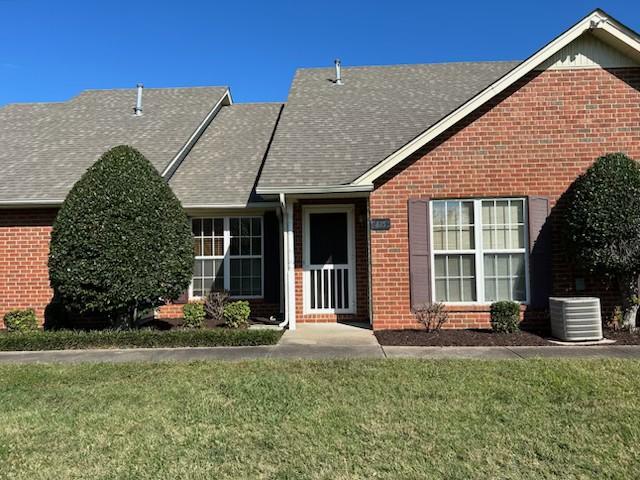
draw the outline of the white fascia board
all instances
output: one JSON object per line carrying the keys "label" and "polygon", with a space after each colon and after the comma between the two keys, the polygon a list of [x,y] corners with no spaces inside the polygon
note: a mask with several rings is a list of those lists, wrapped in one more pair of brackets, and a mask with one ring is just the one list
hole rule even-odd
{"label": "white fascia board", "polygon": [[64,199],[43,200],[39,199],[24,199],[20,200],[0,200],[0,208],[18,208],[33,207],[31,208],[40,207],[60,207],[64,201]]}
{"label": "white fascia board", "polygon": [[534,69],[541,63],[556,53],[581,35],[590,30],[608,34],[634,50],[640,52],[640,40],[637,34],[611,18],[604,11],[596,10],[525,60],[491,85],[428,129],[417,137],[387,157],[378,164],[353,181],[351,185],[370,185],[378,178],[405,159],[497,95],[512,85]]}
{"label": "white fascia board", "polygon": [[188,153],[217,114],[222,107],[226,105],[232,105],[231,95],[228,88],[218,101],[209,112],[187,141],[171,161],[164,169],[160,175],[166,180],[170,179]]}
{"label": "white fascia board", "polygon": [[280,187],[257,187],[256,192],[261,195],[274,194],[278,194],[282,193],[287,194],[314,194],[335,193],[358,192],[369,192],[373,190],[373,184],[362,184],[358,185],[350,184],[345,185],[321,186],[294,186],[288,187],[284,186]]}

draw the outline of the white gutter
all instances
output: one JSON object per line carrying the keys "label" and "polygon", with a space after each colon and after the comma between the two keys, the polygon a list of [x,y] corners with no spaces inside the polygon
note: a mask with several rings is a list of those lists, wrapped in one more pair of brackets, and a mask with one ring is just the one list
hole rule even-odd
{"label": "white gutter", "polygon": [[369,192],[373,190],[373,184],[363,185],[356,185],[348,184],[346,185],[307,186],[297,186],[263,187],[259,187],[256,189],[256,193],[261,194],[313,194],[336,193],[355,192]]}
{"label": "white gutter", "polygon": [[21,200],[0,200],[0,208],[32,207],[54,207],[61,206],[65,199],[44,200],[38,199],[23,199]]}
{"label": "white gutter", "polygon": [[193,146],[213,119],[224,105],[232,105],[232,100],[228,88],[225,92],[186,142],[173,159],[164,169],[160,175],[167,180],[169,180]]}

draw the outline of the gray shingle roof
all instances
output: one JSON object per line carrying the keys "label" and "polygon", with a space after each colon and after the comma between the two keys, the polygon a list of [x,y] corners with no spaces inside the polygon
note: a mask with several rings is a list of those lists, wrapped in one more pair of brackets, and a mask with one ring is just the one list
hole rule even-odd
{"label": "gray shingle roof", "polygon": [[170,162],[226,91],[225,87],[145,89],[143,95],[143,115],[138,117],[132,115],[136,97],[136,89],[108,90],[89,90],[66,102],[42,104],[13,104],[0,109],[0,169],[2,176],[0,183],[0,202],[25,200],[54,201],[63,199],[73,185],[90,165],[94,163],[105,150],[120,144],[129,144],[140,150],[160,172]]}
{"label": "gray shingle roof", "polygon": [[334,72],[333,68],[315,69],[301,69],[297,71],[259,182],[258,187],[337,185],[349,183],[368,170],[516,66],[520,62],[480,62],[419,65],[408,65],[342,68],[343,86],[333,84]]}
{"label": "gray shingle roof", "polygon": [[257,176],[283,104],[235,104],[223,107],[186,157],[170,180],[170,185],[184,206],[205,205],[246,205],[250,198]]}

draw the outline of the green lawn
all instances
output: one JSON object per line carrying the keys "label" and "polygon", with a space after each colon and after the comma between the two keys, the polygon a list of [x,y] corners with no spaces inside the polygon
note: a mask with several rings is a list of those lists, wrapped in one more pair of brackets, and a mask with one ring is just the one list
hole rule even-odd
{"label": "green lawn", "polygon": [[59,478],[167,479],[172,478],[392,479],[587,478],[631,479],[640,477],[640,407],[640,363],[631,360],[547,361],[369,361],[260,361],[237,363],[0,366],[0,478],[44,479]]}

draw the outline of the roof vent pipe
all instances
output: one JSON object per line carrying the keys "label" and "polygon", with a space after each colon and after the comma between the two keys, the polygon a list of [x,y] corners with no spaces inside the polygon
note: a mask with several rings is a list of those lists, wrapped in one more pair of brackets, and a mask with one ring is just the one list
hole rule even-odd
{"label": "roof vent pipe", "polygon": [[143,84],[138,82],[137,87],[137,96],[136,105],[134,108],[134,114],[137,116],[141,116],[143,112],[142,105],[142,96]]}
{"label": "roof vent pipe", "polygon": [[334,83],[336,85],[343,85],[342,77],[341,76],[341,61],[340,59],[336,59],[334,63],[335,63],[335,78],[336,76]]}

